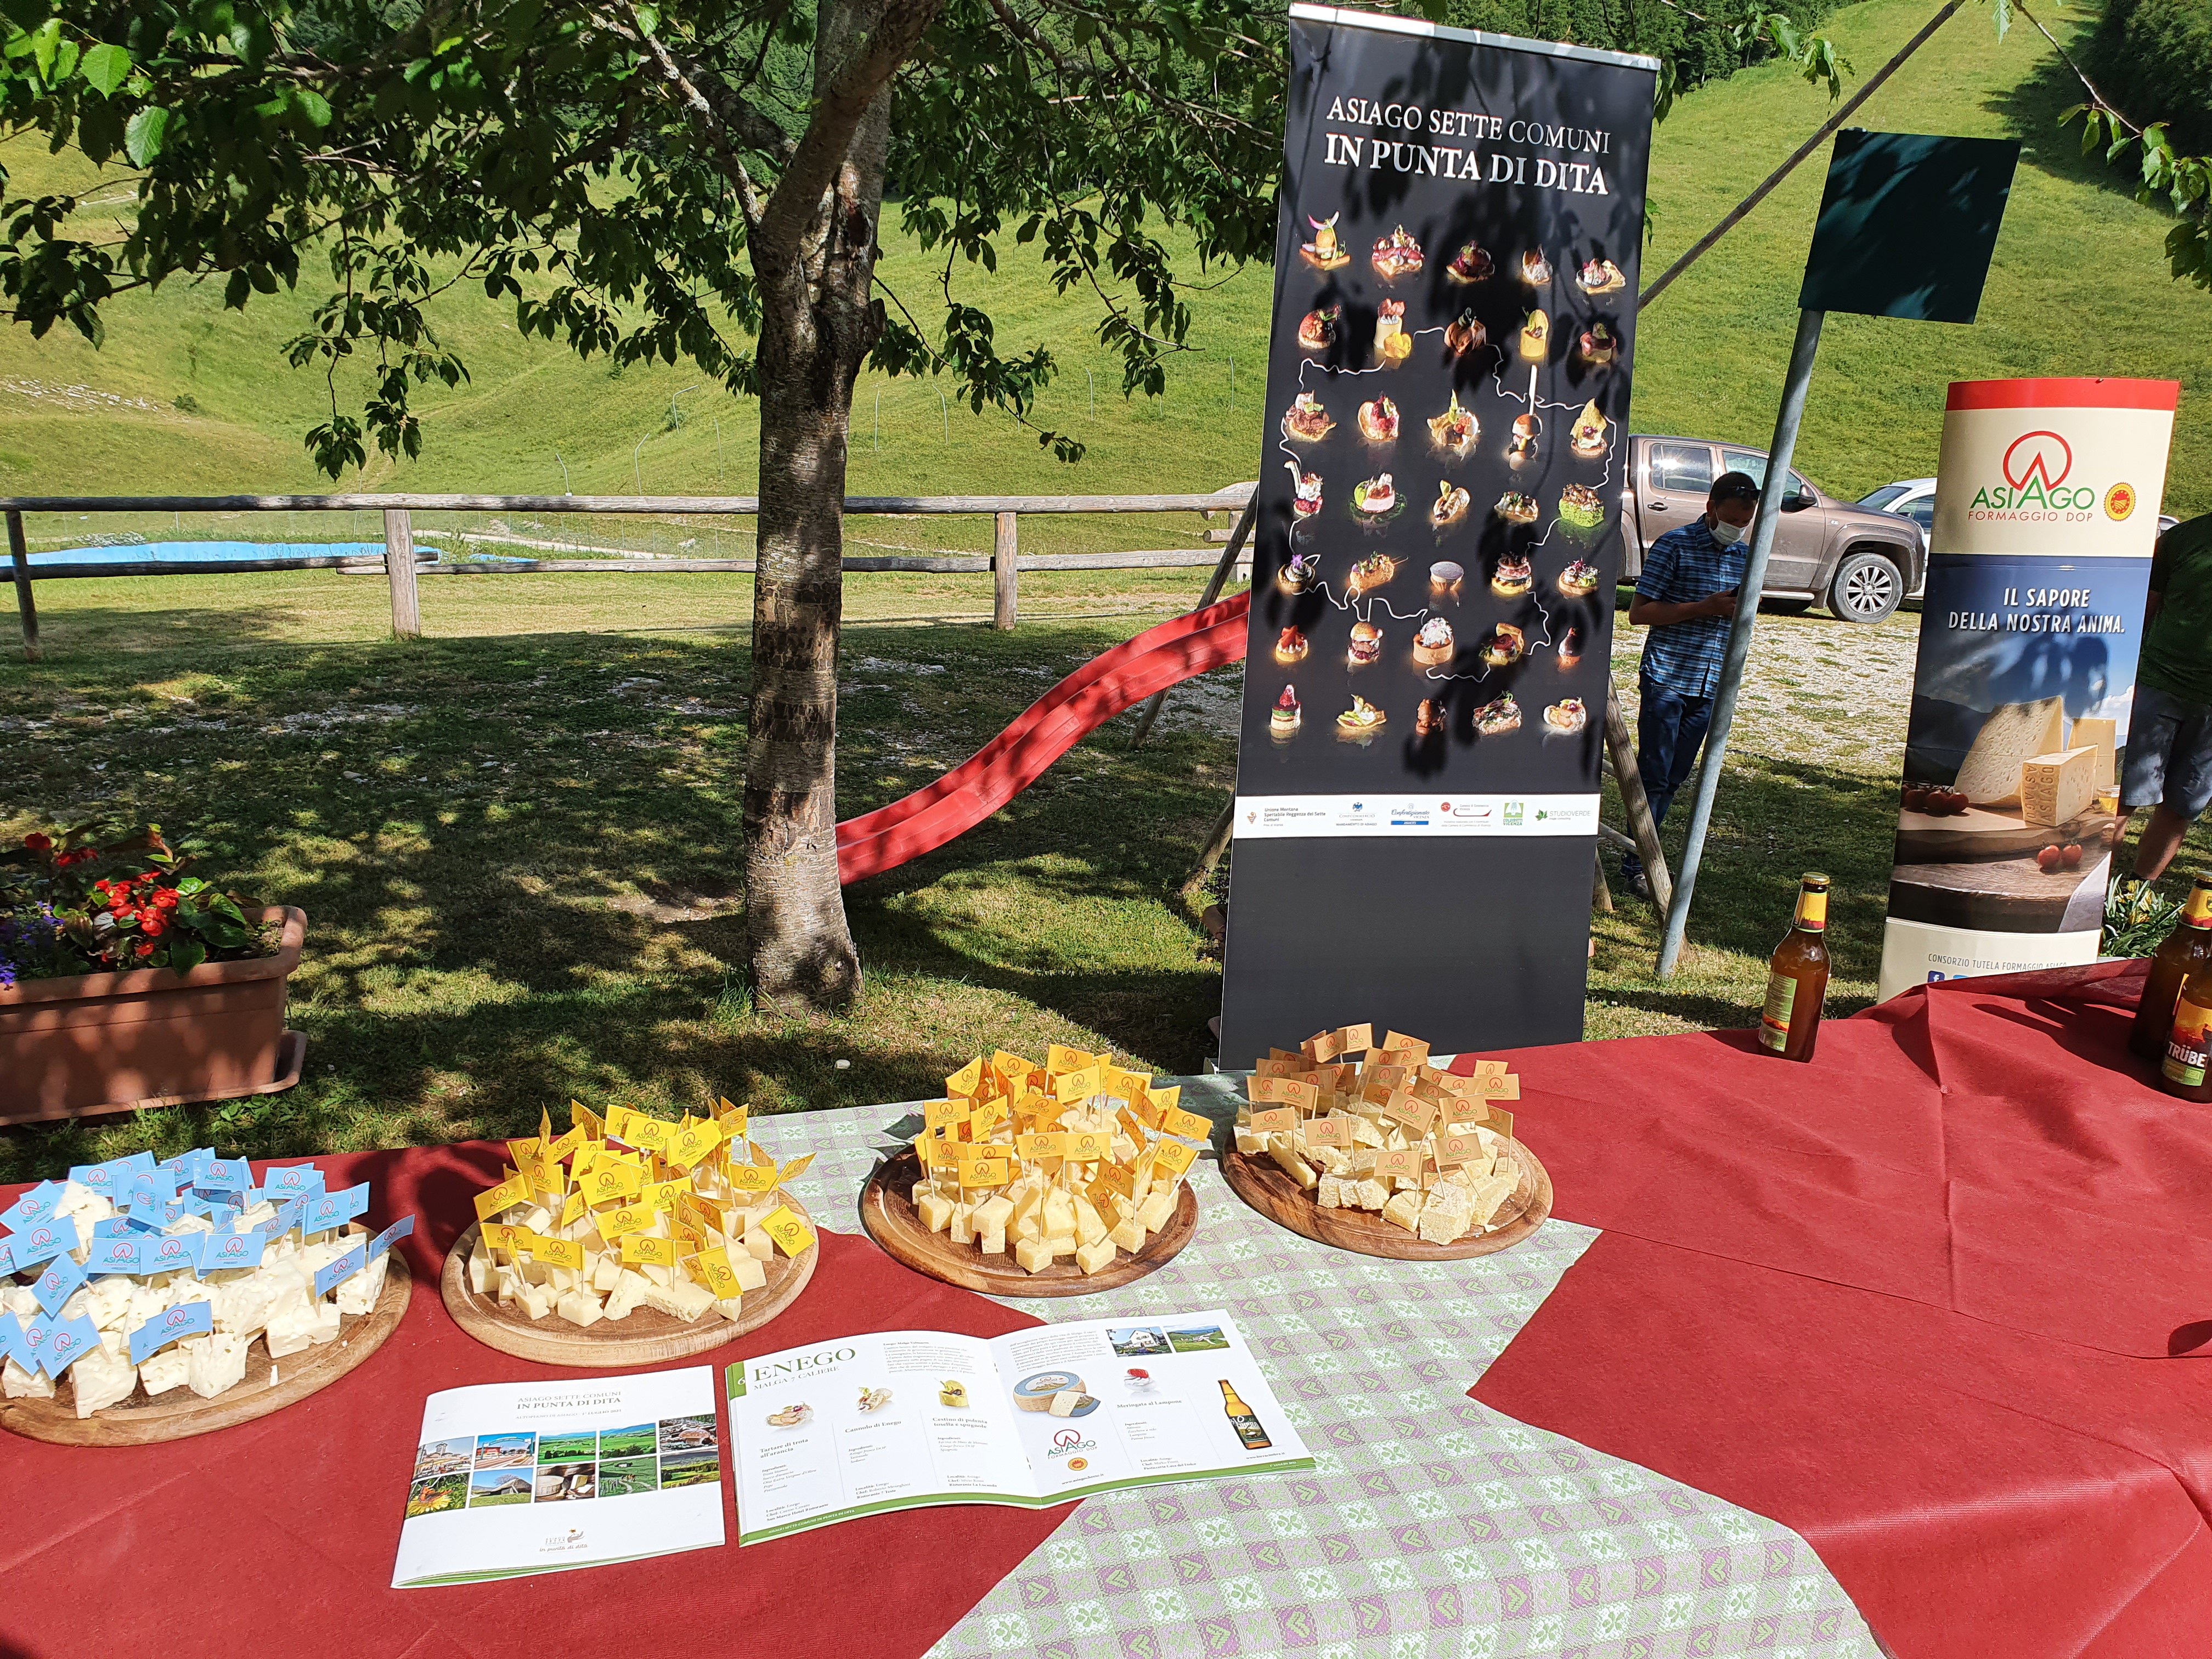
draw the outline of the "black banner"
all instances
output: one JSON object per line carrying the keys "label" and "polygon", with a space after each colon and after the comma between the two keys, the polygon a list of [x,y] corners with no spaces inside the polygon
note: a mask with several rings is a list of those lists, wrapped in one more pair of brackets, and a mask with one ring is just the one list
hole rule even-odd
{"label": "black banner", "polygon": [[1220,1054],[1232,1066],[1347,1020],[1374,1018],[1449,1050],[1577,1039],[1581,1033],[1604,702],[1629,456],[1626,421],[1656,63],[1643,58],[1455,31],[1394,17],[1293,5],[1285,179],[1241,746]]}

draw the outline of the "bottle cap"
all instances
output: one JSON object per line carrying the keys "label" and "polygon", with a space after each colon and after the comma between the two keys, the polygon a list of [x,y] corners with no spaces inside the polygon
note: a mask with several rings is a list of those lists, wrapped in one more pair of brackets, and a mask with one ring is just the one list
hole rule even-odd
{"label": "bottle cap", "polygon": [[1831,885],[1831,878],[1826,874],[1816,872],[1806,873],[1801,879],[1803,888],[1826,890]]}

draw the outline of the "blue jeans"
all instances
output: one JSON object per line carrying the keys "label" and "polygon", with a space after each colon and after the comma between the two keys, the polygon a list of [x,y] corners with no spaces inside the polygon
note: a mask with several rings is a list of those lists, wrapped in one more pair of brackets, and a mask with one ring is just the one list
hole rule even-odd
{"label": "blue jeans", "polygon": [[[1683,694],[1654,679],[1648,672],[1640,672],[1638,729],[1638,770],[1656,825],[1662,822],[1674,795],[1692,775],[1710,721],[1712,705],[1711,696]],[[1632,851],[1624,853],[1621,867],[1624,878],[1632,878],[1643,872],[1640,859]]]}

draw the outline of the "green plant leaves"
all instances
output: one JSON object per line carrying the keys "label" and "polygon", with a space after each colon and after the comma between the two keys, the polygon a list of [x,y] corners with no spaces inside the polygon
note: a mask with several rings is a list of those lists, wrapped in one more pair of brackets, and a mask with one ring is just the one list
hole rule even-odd
{"label": "green plant leaves", "polygon": [[86,50],[80,61],[79,70],[84,80],[104,97],[111,97],[128,76],[132,67],[132,58],[126,47],[110,42],[101,42]]}
{"label": "green plant leaves", "polygon": [[171,118],[170,111],[157,106],[147,106],[136,112],[126,125],[125,137],[125,153],[134,166],[147,167],[162,153]]}

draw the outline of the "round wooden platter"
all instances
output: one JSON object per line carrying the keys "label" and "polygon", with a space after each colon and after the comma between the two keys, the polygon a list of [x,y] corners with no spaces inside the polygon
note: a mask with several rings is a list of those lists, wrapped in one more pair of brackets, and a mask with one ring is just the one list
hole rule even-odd
{"label": "round wooden platter", "polygon": [[985,1294],[1016,1297],[1074,1297],[1114,1290],[1147,1276],[1176,1255],[1195,1233],[1198,1202],[1188,1179],[1182,1183],[1176,1210],[1165,1227],[1148,1239],[1145,1249],[1134,1256],[1118,1251],[1114,1261],[1097,1273],[1084,1274],[1072,1261],[1060,1260],[1036,1274],[1023,1271],[1011,1255],[985,1256],[973,1245],[955,1245],[947,1234],[932,1232],[919,1217],[910,1195],[921,1176],[918,1158],[909,1151],[879,1165],[860,1195],[861,1218],[868,1233],[886,1253],[902,1264],[936,1279]]}
{"label": "round wooden platter", "polygon": [[272,1361],[260,1334],[250,1344],[244,1380],[211,1399],[203,1399],[181,1386],[150,1398],[140,1389],[127,1401],[80,1420],[76,1414],[65,1378],[52,1399],[12,1399],[0,1401],[0,1427],[30,1438],[70,1446],[136,1446],[184,1438],[234,1426],[275,1413],[331,1385],[364,1363],[397,1329],[409,1305],[413,1278],[402,1255],[393,1249],[377,1302],[368,1315],[345,1317],[338,1340]]}
{"label": "round wooden platter", "polygon": [[[471,1336],[497,1351],[533,1362],[580,1368],[601,1368],[646,1364],[698,1354],[721,1346],[771,1322],[800,1294],[812,1276],[819,1258],[818,1241],[793,1259],[777,1253],[764,1264],[768,1282],[763,1289],[744,1293],[741,1318],[733,1322],[713,1308],[690,1323],[648,1308],[635,1308],[624,1318],[580,1328],[555,1313],[535,1322],[519,1310],[471,1291],[466,1279],[466,1261],[480,1231],[473,1224],[448,1252],[441,1282],[441,1298],[458,1325]],[[787,1193],[782,1201],[803,1217],[803,1207]]]}
{"label": "round wooden platter", "polygon": [[1520,1172],[1520,1183],[1480,1234],[1465,1236],[1448,1245],[1431,1244],[1371,1211],[1323,1207],[1273,1160],[1228,1152],[1222,1158],[1222,1172],[1229,1186],[1252,1207],[1288,1229],[1322,1243],[1372,1256],[1415,1261],[1472,1259],[1508,1249],[1534,1234],[1550,1216],[1553,1194],[1549,1175],[1527,1146],[1516,1140],[1511,1146]]}

